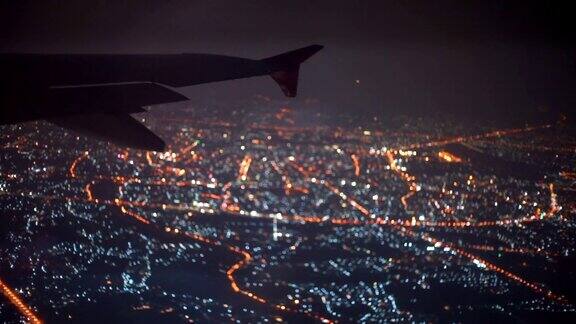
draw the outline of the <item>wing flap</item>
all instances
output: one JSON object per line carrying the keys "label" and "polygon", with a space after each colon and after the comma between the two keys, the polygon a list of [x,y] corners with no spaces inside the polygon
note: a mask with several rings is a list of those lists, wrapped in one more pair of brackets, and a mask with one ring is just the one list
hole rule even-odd
{"label": "wing flap", "polygon": [[80,86],[54,87],[49,90],[48,102],[51,107],[58,107],[58,110],[64,114],[69,113],[130,113],[141,112],[143,106],[147,106],[165,103],[187,100],[188,98],[181,94],[156,83],[146,83],[109,84]]}
{"label": "wing flap", "polygon": [[165,145],[164,141],[138,121],[128,114],[117,114],[96,113],[92,114],[79,114],[47,119],[52,123],[84,135],[91,136],[120,146],[153,151],[165,151]]}

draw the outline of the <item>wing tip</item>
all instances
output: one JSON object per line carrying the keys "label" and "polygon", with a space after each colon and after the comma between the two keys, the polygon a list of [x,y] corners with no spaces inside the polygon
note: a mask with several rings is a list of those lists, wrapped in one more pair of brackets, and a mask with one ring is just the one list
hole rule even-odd
{"label": "wing tip", "polygon": [[262,60],[269,68],[271,70],[270,75],[280,87],[286,97],[296,97],[297,93],[299,73],[300,64],[302,63],[324,48],[324,45],[315,44],[294,50],[271,57]]}

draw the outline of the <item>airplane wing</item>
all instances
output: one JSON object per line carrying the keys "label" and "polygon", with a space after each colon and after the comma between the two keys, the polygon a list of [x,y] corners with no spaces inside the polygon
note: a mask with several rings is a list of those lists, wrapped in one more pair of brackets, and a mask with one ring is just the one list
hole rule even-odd
{"label": "airplane wing", "polygon": [[128,114],[130,113],[145,112],[143,106],[186,100],[186,97],[163,86],[153,83],[144,83],[115,84],[57,87],[49,89],[49,103],[60,107],[61,114],[45,120],[61,127],[69,129],[83,135],[90,136],[122,146],[146,150],[163,151],[165,147],[165,142]]}
{"label": "airplane wing", "polygon": [[94,136],[120,145],[151,150],[164,150],[164,142],[128,114],[142,112],[144,106],[187,100],[188,98],[168,87],[182,87],[205,83],[268,75],[274,79],[286,96],[293,97],[297,94],[299,68],[303,62],[322,49],[322,45],[313,45],[259,60],[210,54],[123,55],[107,54],[11,54],[0,55],[0,105],[0,124],[11,124],[25,121],[45,119],[53,123],[80,133]]}
{"label": "airplane wing", "polygon": [[128,114],[93,113],[91,114],[80,114],[57,117],[47,119],[48,121],[61,127],[69,129],[83,135],[90,136],[122,146],[145,150],[160,151],[164,151],[165,147],[165,142],[138,121]]}

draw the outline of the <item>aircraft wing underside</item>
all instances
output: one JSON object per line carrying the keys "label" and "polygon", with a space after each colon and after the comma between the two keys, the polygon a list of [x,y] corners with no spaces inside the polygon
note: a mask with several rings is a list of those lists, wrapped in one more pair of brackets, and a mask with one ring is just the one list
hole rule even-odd
{"label": "aircraft wing underside", "polygon": [[132,83],[108,84],[79,86],[59,87],[53,87],[48,91],[50,92],[48,105],[59,106],[61,110],[80,112],[100,112],[121,113],[128,112],[132,113],[141,111],[141,107],[165,103],[188,100],[185,96],[164,86],[155,83],[147,82],[136,82]]}
{"label": "aircraft wing underside", "polygon": [[[80,86],[58,87],[51,88],[46,92],[44,100],[49,106],[54,107],[48,114],[44,111],[37,111],[44,119],[58,126],[69,129],[81,134],[95,137],[118,145],[141,149],[159,151],[164,150],[165,144],[161,139],[128,114],[133,113],[145,112],[144,106],[187,100],[185,96],[158,84],[146,82],[140,83],[110,84]],[[17,114],[7,116],[1,121],[10,123],[28,120],[32,116],[28,109],[23,117]],[[37,108],[42,109],[43,105]]]}
{"label": "aircraft wing underside", "polygon": [[110,84],[62,87],[54,87],[44,90],[33,96],[2,96],[2,107],[20,106],[22,109],[0,110],[0,124],[9,124],[39,119],[43,119],[71,115],[101,113],[119,114],[144,112],[142,107],[147,106],[187,100],[188,98],[170,89],[158,84],[147,82],[138,83]]}
{"label": "aircraft wing underside", "polygon": [[83,135],[90,136],[122,146],[145,150],[160,151],[164,151],[165,147],[165,142],[133,117],[128,114],[91,113],[65,116],[48,119],[48,121],[61,127],[69,129]]}

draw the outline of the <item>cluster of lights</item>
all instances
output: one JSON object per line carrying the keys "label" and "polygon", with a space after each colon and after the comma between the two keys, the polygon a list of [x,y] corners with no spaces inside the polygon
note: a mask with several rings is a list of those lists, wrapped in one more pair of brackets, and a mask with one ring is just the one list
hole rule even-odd
{"label": "cluster of lights", "polygon": [[503,130],[499,130],[482,134],[465,137],[466,136],[462,136],[424,143],[415,144],[409,145],[403,149],[413,149],[433,147],[442,146],[449,144],[456,143],[461,143],[463,142],[503,136],[523,132],[528,132],[553,127],[549,123],[544,125],[536,126],[529,126],[522,128],[518,128]]}
{"label": "cluster of lights", "polygon": [[248,154],[244,156],[244,157],[240,164],[238,178],[239,179],[243,181],[246,181],[247,179],[247,175],[252,161],[252,157]]}
{"label": "cluster of lights", "polygon": [[438,154],[439,158],[449,163],[461,163],[462,161],[462,159],[455,155],[449,152],[445,151],[439,151]]}
{"label": "cluster of lights", "polygon": [[355,176],[360,176],[360,170],[361,172],[360,165],[360,160],[358,156],[359,155],[353,154],[351,156],[352,162],[353,160],[354,172]]}
{"label": "cluster of lights", "polygon": [[[252,261],[252,256],[246,251],[236,246],[230,245],[224,245],[222,242],[210,239],[194,233],[184,232],[177,228],[164,227],[164,232],[177,235],[182,234],[194,240],[214,246],[226,246],[229,251],[242,256],[242,260],[235,263],[227,270],[226,275],[234,292],[244,295],[260,303],[265,304],[269,303],[265,299],[252,292],[240,288],[234,276],[235,272],[244,267]],[[115,205],[119,207],[121,212],[146,225],[151,225],[150,221],[143,216],[133,211],[129,210],[126,206],[152,207],[144,203],[132,203],[116,198],[113,203]],[[247,154],[241,164],[240,171],[240,179],[248,172],[252,158]],[[93,182],[89,182],[85,187],[88,202],[99,203],[97,199],[94,199],[91,189]],[[304,314],[318,320],[323,323],[333,323],[328,319],[321,316],[321,315],[305,311]],[[282,311],[295,312],[302,312],[280,304],[271,306]],[[255,211],[247,212],[240,210],[239,214],[254,217],[260,217],[263,216]],[[171,209],[173,208],[182,209],[177,206],[169,206],[162,203],[162,209]],[[272,215],[275,218],[282,218],[282,214]],[[120,188],[128,182],[119,183]],[[221,196],[215,196],[211,198],[225,198]],[[80,160],[73,162],[74,167]],[[203,203],[196,203],[199,207]],[[70,172],[71,176],[77,174]],[[101,202],[107,204],[112,204],[109,202]],[[213,213],[215,211],[209,210]]]}

